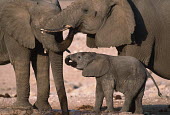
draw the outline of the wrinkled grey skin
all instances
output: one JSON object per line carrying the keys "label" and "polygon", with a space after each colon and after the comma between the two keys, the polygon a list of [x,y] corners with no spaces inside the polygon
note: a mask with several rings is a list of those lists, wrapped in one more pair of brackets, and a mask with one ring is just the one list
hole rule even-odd
{"label": "wrinkled grey skin", "polygon": [[[94,111],[99,112],[103,102],[103,98],[106,97],[107,111],[114,111],[113,104],[113,91],[115,90],[121,92],[125,95],[125,101],[123,106],[121,110],[123,112],[128,112],[141,113],[143,112],[142,107],[142,100],[144,93],[145,86],[147,78],[151,76],[150,75],[140,61],[133,57],[127,56],[111,56],[102,54],[98,54],[93,52],[81,52],[70,55],[68,55],[65,60],[66,64],[83,71],[82,75],[86,77],[96,77],[97,84],[96,87],[96,98]],[[153,78],[152,79],[158,89],[158,94],[160,95],[159,89]]]}
{"label": "wrinkled grey skin", "polygon": [[[4,65],[10,63],[13,65],[15,72],[16,77],[17,97],[17,101],[13,104],[13,108],[22,109],[29,109],[33,107],[28,101],[30,90],[30,86],[29,82],[30,76],[30,61],[32,64],[33,70],[34,70],[37,82],[37,100],[34,105],[34,107],[41,111],[51,110],[51,106],[48,102],[50,88],[49,81],[49,63],[51,62],[52,69],[56,88],[63,113],[65,115],[69,114],[68,113],[67,99],[64,85],[63,76],[63,52],[70,44],[72,40],[71,31],[69,35],[65,41],[63,41],[62,35],[61,31],[60,33],[48,34],[44,37],[41,33],[40,29],[45,26],[47,20],[49,20],[52,16],[56,16],[61,10],[60,6],[57,0],[0,0],[0,60],[0,65]],[[50,44],[52,46],[56,49],[50,49],[46,47],[46,44]],[[44,49],[48,49],[48,53],[44,53]],[[55,41],[49,41],[50,38]],[[60,23],[61,22],[56,22],[53,24]]]}
{"label": "wrinkled grey skin", "polygon": [[[107,47],[116,46],[120,55],[124,55],[136,57],[138,59],[147,67],[160,76],[167,79],[170,79],[170,63],[169,59],[170,55],[169,53],[170,51],[170,32],[169,34],[170,26],[169,24],[170,20],[170,0],[87,0],[75,0],[75,2],[73,3],[59,14],[60,18],[54,17],[47,22],[45,29],[57,29],[63,25],[70,25],[79,31],[87,34],[87,46],[92,48],[97,47]],[[60,25],[53,25],[54,21],[62,20],[62,24],[61,22]]]}

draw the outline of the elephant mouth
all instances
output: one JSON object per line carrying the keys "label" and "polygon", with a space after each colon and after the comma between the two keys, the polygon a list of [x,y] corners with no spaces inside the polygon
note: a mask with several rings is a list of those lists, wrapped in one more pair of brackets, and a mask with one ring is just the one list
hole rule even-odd
{"label": "elephant mouth", "polygon": [[65,59],[65,62],[66,64],[75,68],[77,67],[77,62],[73,61],[68,57]]}
{"label": "elephant mouth", "polygon": [[76,69],[81,70],[83,70],[83,68],[77,66]]}
{"label": "elephant mouth", "polygon": [[83,23],[84,24],[80,24],[82,25],[78,27],[78,30],[85,34],[96,34],[97,32],[97,30],[93,28],[88,26]]}

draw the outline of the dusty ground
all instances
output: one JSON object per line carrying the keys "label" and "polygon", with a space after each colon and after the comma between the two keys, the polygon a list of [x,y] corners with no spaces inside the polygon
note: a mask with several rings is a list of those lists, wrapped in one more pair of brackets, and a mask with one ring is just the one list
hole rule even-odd
{"label": "dusty ground", "polygon": [[[91,111],[94,104],[95,94],[95,79],[93,78],[88,78],[82,77],[81,72],[68,66],[64,64],[64,75],[65,83],[68,99],[69,109],[72,110],[89,110]],[[157,76],[152,74],[154,77],[163,95],[163,99],[157,95],[157,91],[153,83],[149,78],[146,85],[146,87],[145,94],[143,99],[144,111],[146,113],[157,114],[162,115],[166,115],[170,114],[170,99],[167,97],[170,96],[170,81],[161,78]],[[16,99],[14,96],[16,95],[15,78],[13,69],[11,65],[9,64],[10,65],[0,66],[0,115],[4,113],[5,115],[4,108],[9,108]],[[87,48],[85,44],[85,35],[81,34],[77,34],[69,50],[73,53],[81,51],[90,51],[112,55],[117,55],[115,48],[111,48],[91,49]],[[52,76],[50,77],[51,81],[51,91],[49,101],[53,108],[54,109],[60,109],[60,108],[54,85]],[[36,82],[34,76],[34,74],[31,67],[31,77],[30,81],[31,85],[30,101],[33,105],[36,99]],[[124,95],[118,92],[117,92],[114,94],[114,98],[118,95],[120,95],[122,99],[118,99],[114,101],[114,106],[117,107],[121,107],[124,100]],[[63,1],[61,2],[60,3],[62,8],[64,8],[72,2],[67,1]],[[12,98],[7,98],[1,97],[7,93]],[[65,57],[69,54],[65,52],[64,56]],[[104,106],[106,105],[104,101]],[[6,113],[6,115],[10,114]],[[5,96],[8,97],[8,95]]]}

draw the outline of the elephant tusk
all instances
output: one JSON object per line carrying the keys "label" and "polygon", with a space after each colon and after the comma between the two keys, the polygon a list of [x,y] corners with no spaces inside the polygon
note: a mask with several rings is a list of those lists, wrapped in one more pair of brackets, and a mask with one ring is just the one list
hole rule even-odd
{"label": "elephant tusk", "polygon": [[48,50],[46,49],[44,49],[44,54],[47,54]]}
{"label": "elephant tusk", "polygon": [[40,29],[41,31],[41,33],[47,32],[45,33],[55,32],[59,32],[64,31],[70,28],[71,28],[73,27],[69,25],[65,25],[65,26],[59,29]]}

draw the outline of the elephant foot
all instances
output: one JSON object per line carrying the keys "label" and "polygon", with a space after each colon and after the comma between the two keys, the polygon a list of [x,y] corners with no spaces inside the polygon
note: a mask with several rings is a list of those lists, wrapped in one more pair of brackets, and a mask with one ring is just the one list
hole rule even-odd
{"label": "elephant foot", "polygon": [[99,109],[94,108],[93,111],[96,113],[100,113],[102,111]]}
{"label": "elephant foot", "polygon": [[48,102],[37,102],[39,101],[35,102],[35,104],[33,106],[34,109],[37,109],[41,112],[46,111],[51,111],[52,109],[52,108]]}
{"label": "elephant foot", "polygon": [[115,109],[113,108],[109,108],[111,109],[106,109],[105,112],[110,113],[111,112],[115,112]]}
{"label": "elephant foot", "polygon": [[143,114],[143,110],[141,109],[137,110],[136,109],[134,113],[137,114]]}
{"label": "elephant foot", "polygon": [[32,110],[33,109],[31,104],[27,101],[15,101],[17,102],[13,103],[12,108],[14,109],[27,110]]}

